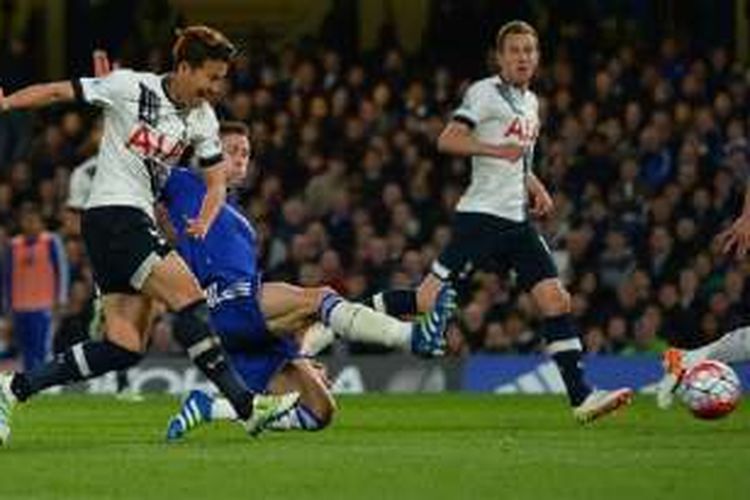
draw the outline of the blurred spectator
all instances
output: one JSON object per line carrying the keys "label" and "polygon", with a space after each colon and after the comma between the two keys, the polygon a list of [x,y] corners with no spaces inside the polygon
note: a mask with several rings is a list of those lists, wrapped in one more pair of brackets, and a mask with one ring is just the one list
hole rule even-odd
{"label": "blurred spectator", "polygon": [[53,309],[66,304],[69,278],[67,260],[62,243],[58,235],[46,231],[40,212],[35,206],[27,205],[22,209],[20,225],[22,233],[11,240],[5,260],[4,279],[5,310],[12,315],[15,340],[22,356],[25,370],[30,370],[42,364],[50,353],[52,337],[52,317]]}

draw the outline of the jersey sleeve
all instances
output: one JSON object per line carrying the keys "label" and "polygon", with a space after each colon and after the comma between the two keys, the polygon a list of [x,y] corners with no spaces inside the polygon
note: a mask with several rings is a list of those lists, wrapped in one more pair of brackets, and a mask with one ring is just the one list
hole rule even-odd
{"label": "jersey sleeve", "polygon": [[101,107],[112,107],[116,101],[133,87],[137,87],[135,81],[134,72],[127,70],[117,70],[104,77],[82,78],[73,81],[74,90],[78,99]]}
{"label": "jersey sleeve", "polygon": [[478,124],[483,121],[486,117],[484,101],[484,94],[482,87],[479,83],[474,83],[466,90],[461,105],[452,113],[452,119],[465,124],[471,128],[473,128]]}
{"label": "jersey sleeve", "polygon": [[191,139],[194,150],[201,168],[209,168],[219,163],[223,160],[222,147],[219,135],[219,124],[215,114],[210,105],[206,104],[201,110],[201,112],[196,122],[194,133]]}

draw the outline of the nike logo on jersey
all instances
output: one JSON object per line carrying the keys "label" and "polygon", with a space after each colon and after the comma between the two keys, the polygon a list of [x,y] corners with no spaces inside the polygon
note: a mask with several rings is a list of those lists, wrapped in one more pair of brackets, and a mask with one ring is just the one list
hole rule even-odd
{"label": "nike logo on jersey", "polygon": [[170,137],[150,127],[146,123],[138,122],[131,132],[126,143],[126,147],[137,154],[141,157],[155,159],[164,162],[172,163],[176,161],[181,157],[187,146],[185,143]]}

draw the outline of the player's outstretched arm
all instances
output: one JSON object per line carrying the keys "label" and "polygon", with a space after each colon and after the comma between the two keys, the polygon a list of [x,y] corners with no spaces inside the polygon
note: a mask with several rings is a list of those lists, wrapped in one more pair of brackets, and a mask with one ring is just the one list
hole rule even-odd
{"label": "player's outstretched arm", "polygon": [[24,88],[8,96],[4,95],[2,88],[0,88],[0,109],[4,112],[19,109],[26,109],[44,107],[57,102],[63,102],[75,100],[75,93],[73,85],[70,81],[60,81],[42,84],[35,84]]}
{"label": "player's outstretched arm", "polygon": [[748,184],[745,194],[743,208],[741,215],[735,220],[731,226],[717,237],[717,242],[720,246],[723,252],[728,253],[734,252],[739,259],[743,259],[747,254],[750,249],[750,184]]}
{"label": "player's outstretched arm", "polygon": [[207,233],[212,223],[218,214],[226,198],[226,175],[224,161],[221,162],[209,168],[203,170],[203,173],[206,185],[206,193],[198,217],[189,221],[187,226],[186,231],[191,237],[203,238]]}
{"label": "player's outstretched arm", "polygon": [[503,159],[512,162],[518,161],[524,155],[524,148],[517,145],[493,145],[484,143],[479,141],[473,136],[470,128],[465,124],[456,120],[451,120],[441,133],[436,144],[439,152],[459,156],[488,156]]}

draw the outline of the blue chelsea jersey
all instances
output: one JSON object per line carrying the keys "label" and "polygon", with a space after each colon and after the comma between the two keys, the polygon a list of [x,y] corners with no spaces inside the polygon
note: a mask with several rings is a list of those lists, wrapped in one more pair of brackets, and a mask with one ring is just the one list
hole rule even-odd
{"label": "blue chelsea jersey", "polygon": [[201,285],[207,292],[209,305],[216,305],[224,299],[233,298],[236,294],[245,295],[255,291],[259,280],[259,274],[257,264],[257,237],[254,229],[247,219],[229,202],[224,204],[203,241],[186,235],[187,220],[195,218],[199,213],[206,190],[205,182],[200,174],[186,168],[181,167],[173,169],[163,188],[162,199],[168,211],[170,221],[175,230],[177,238],[177,250],[197,277]]}

